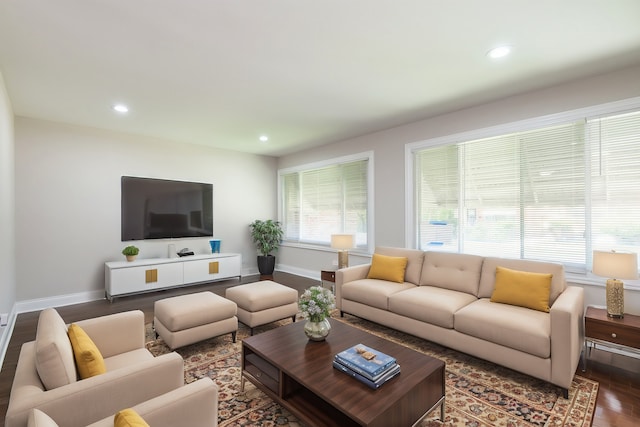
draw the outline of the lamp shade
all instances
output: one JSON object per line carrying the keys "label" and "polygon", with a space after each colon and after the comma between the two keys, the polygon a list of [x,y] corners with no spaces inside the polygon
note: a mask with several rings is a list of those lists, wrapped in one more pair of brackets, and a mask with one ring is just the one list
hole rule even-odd
{"label": "lamp shade", "polygon": [[599,276],[610,278],[631,280],[632,279],[637,279],[638,275],[637,257],[637,253],[627,252],[603,251],[593,251],[593,273]]}
{"label": "lamp shade", "polygon": [[354,235],[350,234],[332,234],[331,237],[331,247],[335,249],[342,250],[350,249],[355,247],[355,240]]}

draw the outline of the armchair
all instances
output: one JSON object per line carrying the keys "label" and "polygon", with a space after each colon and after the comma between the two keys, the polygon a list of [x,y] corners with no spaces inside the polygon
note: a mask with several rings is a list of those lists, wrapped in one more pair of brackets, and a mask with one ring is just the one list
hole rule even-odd
{"label": "armchair", "polygon": [[[210,378],[206,377],[137,405],[131,408],[151,426],[156,427],[173,427],[177,426],[200,427],[216,427],[218,423],[217,419],[218,387]],[[32,410],[29,416],[28,427],[59,427],[56,423],[44,413],[38,410]],[[114,416],[112,415],[88,426],[89,427],[114,427]]]}
{"label": "armchair", "polygon": [[45,309],[40,314],[36,340],[23,344],[18,361],[5,420],[5,427],[26,427],[30,411],[35,408],[45,413],[57,423],[65,427],[82,427],[112,415],[123,408],[134,406],[180,387],[184,384],[184,369],[182,357],[177,352],[155,357],[145,348],[144,314],[140,311],[130,311],[76,322],[93,341],[103,357],[107,373],[84,379],[78,379],[70,343],[66,333],[68,328],[55,309]]}

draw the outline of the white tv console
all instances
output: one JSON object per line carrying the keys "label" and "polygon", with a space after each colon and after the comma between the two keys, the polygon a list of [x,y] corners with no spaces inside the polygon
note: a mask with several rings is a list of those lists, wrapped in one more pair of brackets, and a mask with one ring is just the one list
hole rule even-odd
{"label": "white tv console", "polygon": [[212,254],[187,256],[179,258],[163,258],[141,259],[130,262],[125,261],[105,262],[105,290],[106,296],[111,302],[114,297],[153,291],[175,287],[185,286],[237,277],[241,279],[241,255],[233,253],[218,253]]}

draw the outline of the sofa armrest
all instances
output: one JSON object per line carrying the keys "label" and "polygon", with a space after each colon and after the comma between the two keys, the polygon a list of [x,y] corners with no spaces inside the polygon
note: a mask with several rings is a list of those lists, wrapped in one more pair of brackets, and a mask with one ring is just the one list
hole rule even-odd
{"label": "sofa armrest", "polygon": [[74,322],[78,325],[85,331],[96,345],[104,358],[124,353],[145,347],[145,332],[144,313],[139,310],[130,311]]}
{"label": "sofa armrest", "polygon": [[[135,406],[132,408],[152,427],[173,427],[177,426],[200,427],[215,427],[218,423],[218,387],[208,376]],[[92,424],[87,427],[113,427],[114,415]]]}
{"label": "sofa armrest", "polygon": [[[133,406],[182,386],[184,382],[184,366],[182,357],[176,353],[170,353],[125,367],[50,390],[44,391],[40,388],[40,384],[35,384],[24,381],[20,383],[14,383],[5,420],[5,427],[23,427],[27,425],[28,414],[33,407],[39,409],[51,417],[57,424],[67,427],[81,427],[113,414],[122,409]],[[20,367],[20,360],[16,372],[16,379],[29,379],[34,375],[30,372],[20,373],[18,369],[33,370],[37,378],[34,365]],[[32,359],[27,348],[26,357]]]}
{"label": "sofa armrest", "polygon": [[363,279],[367,277],[371,264],[362,264],[337,270],[335,277],[335,286],[336,308],[341,309],[341,289],[343,284],[356,280]]}
{"label": "sofa armrest", "polygon": [[551,323],[551,355],[552,361],[551,372],[552,382],[565,388],[570,388],[573,377],[580,360],[580,356],[584,343],[583,319],[584,309],[584,288],[569,285],[559,296],[550,309]]}

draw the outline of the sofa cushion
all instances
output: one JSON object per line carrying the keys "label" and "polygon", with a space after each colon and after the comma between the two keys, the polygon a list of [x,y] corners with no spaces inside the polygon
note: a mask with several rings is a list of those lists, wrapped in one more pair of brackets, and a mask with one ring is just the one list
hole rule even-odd
{"label": "sofa cushion", "polygon": [[531,354],[543,358],[549,358],[551,353],[550,346],[550,314],[543,312],[506,304],[492,303],[489,299],[483,298],[464,307],[455,313],[454,325],[456,331],[481,339]]}
{"label": "sofa cushion", "polygon": [[415,288],[416,285],[406,282],[402,283],[398,283],[375,279],[360,279],[343,284],[341,291],[343,299],[354,301],[366,305],[385,310],[388,310],[388,302],[389,296],[407,289]]}
{"label": "sofa cushion", "polygon": [[372,259],[371,265],[367,277],[369,279],[377,279],[400,283],[404,283],[405,272],[408,259],[405,257],[392,257],[374,253]]}
{"label": "sofa cushion", "polygon": [[552,274],[527,272],[509,269],[502,267],[496,267],[496,276],[495,287],[490,300],[492,302],[508,304],[520,306],[546,312],[549,312],[549,298]]}
{"label": "sofa cushion", "polygon": [[424,256],[424,252],[420,250],[389,247],[376,247],[375,253],[387,256],[400,257],[407,257],[407,265],[405,271],[405,276],[404,280],[415,285],[418,285],[420,281],[420,277],[423,265]]}
{"label": "sofa cushion", "polygon": [[35,362],[37,371],[41,381],[47,390],[49,390],[78,381],[77,379],[76,369],[73,352],[67,333],[67,327],[63,320],[59,315],[55,309],[50,308],[43,310],[40,314],[37,329],[35,344]]}
{"label": "sofa cushion", "polygon": [[82,380],[96,375],[104,374],[106,371],[105,362],[99,350],[91,339],[82,328],[75,324],[71,324],[68,329],[68,334],[74,354],[79,375]]}
{"label": "sofa cushion", "polygon": [[562,264],[549,262],[503,258],[487,257],[484,261],[480,281],[480,286],[478,296],[481,298],[490,298],[493,292],[495,285],[495,277],[496,267],[499,266],[515,270],[542,273],[549,273],[553,275],[551,283],[551,287],[549,301],[549,305],[552,306],[558,296],[566,289],[566,285],[564,268]]}
{"label": "sofa cushion", "polygon": [[149,425],[137,412],[130,408],[119,411],[114,418],[114,427],[150,427]]}
{"label": "sofa cushion", "polygon": [[477,296],[479,283],[483,262],[483,257],[475,255],[452,253],[430,251],[425,253],[424,264],[420,281],[420,285],[424,285],[438,287],[466,293]]}
{"label": "sofa cushion", "polygon": [[415,288],[396,293],[389,296],[389,311],[414,319],[445,328],[453,329],[454,325],[454,312],[478,299],[474,296],[466,293],[428,286],[420,286]]}

